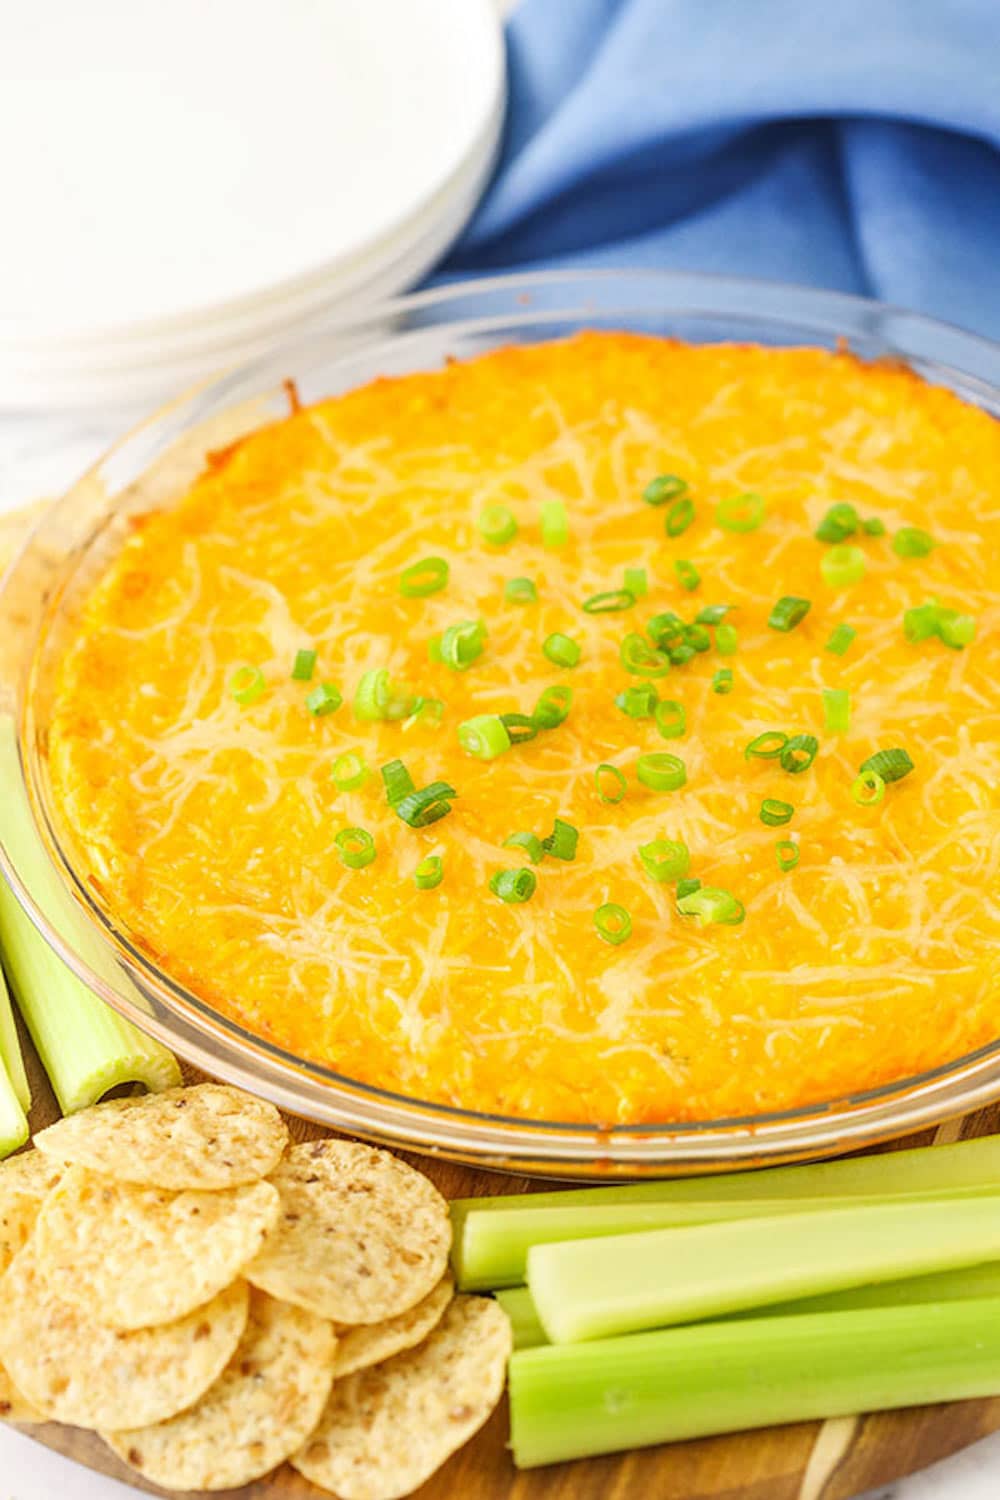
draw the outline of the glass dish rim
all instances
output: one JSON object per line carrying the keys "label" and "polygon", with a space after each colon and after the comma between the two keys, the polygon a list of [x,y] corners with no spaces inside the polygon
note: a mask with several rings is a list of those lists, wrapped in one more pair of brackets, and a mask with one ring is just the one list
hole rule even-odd
{"label": "glass dish rim", "polygon": [[[48,942],[91,988],[133,1021],[206,1069],[256,1088],[296,1111],[317,1117],[316,1100],[304,1102],[296,1085],[304,1071],[333,1095],[361,1096],[389,1115],[415,1113],[425,1121],[367,1121],[355,1105],[321,1118],[356,1132],[487,1165],[531,1165],[532,1170],[578,1172],[691,1170],[695,1159],[703,1169],[818,1154],[901,1132],[983,1102],[1000,1090],[1000,1039],[920,1074],[828,1101],[757,1115],[709,1120],[606,1126],[490,1114],[397,1093],[345,1077],[327,1066],[301,1059],[221,1015],[122,937],[86,888],[46,813],[35,770],[23,740],[27,701],[19,702],[19,757],[28,799],[51,860],[134,983],[153,987],[168,1017],[181,1007],[203,1039],[201,1050],[179,1041],[167,1022],[128,1005],[65,941],[31,899],[1,846],[0,863],[22,905]],[[276,367],[290,368],[317,344],[328,349],[339,336],[364,327],[373,331],[377,344],[388,323],[473,298],[508,294],[514,301],[534,290],[654,286],[682,300],[673,310],[681,317],[726,318],[811,329],[817,337],[864,337],[888,319],[928,336],[932,350],[942,340],[968,362],[955,366],[935,360],[926,347],[890,351],[978,383],[993,400],[1000,401],[1000,346],[976,334],[874,300],[784,283],[699,273],[611,269],[592,271],[524,273],[457,282],[369,307],[233,371],[200,384],[128,431],[52,509],[57,516],[76,491],[133,442],[149,438],[166,422],[171,442],[185,428],[176,421],[190,403],[226,399],[230,391],[262,377],[269,395],[277,380]],[[509,328],[568,317],[567,309],[543,306],[530,312],[512,307],[485,320]],[[791,302],[783,312],[753,309],[754,297]],[[44,517],[25,547],[51,531],[52,515]],[[457,332],[478,328],[479,319],[441,324]],[[430,1141],[427,1120],[438,1122],[444,1144]],[[238,1053],[239,1061],[208,1050],[213,1042]],[[747,306],[722,305],[745,294]],[[36,632],[32,655],[36,657],[42,635]],[[16,573],[16,558],[0,592]],[[590,308],[573,307],[573,316],[585,315]],[[466,1139],[448,1139],[465,1127]],[[691,1142],[707,1143],[692,1155]]]}

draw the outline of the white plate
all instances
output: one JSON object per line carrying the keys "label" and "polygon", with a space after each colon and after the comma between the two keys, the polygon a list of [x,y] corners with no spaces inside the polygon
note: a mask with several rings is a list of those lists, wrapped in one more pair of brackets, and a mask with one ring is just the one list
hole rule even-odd
{"label": "white plate", "polygon": [[31,5],[0,5],[0,191],[4,204],[4,232],[0,239],[0,329],[9,340],[61,343],[125,331],[166,332],[162,325],[222,318],[309,290],[341,266],[372,253],[440,193],[496,118],[503,85],[502,40],[491,0],[180,0],[33,0]]}

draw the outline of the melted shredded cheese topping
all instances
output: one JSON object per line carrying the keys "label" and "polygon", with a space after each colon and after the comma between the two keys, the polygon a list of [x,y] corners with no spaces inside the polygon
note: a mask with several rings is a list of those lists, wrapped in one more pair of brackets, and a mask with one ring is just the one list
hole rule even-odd
{"label": "melted shredded cheese topping", "polygon": [[[358,1080],[478,1110],[600,1124],[738,1116],[832,1098],[926,1070],[995,1038],[1000,1030],[1000,717],[997,682],[1000,427],[984,413],[905,371],[819,351],[683,345],[634,335],[586,334],[568,342],[504,350],[435,373],[382,382],[294,414],[223,454],[174,508],[145,518],[94,593],[63,671],[49,748],[59,811],[115,917],[183,983],[250,1029]],[[612,704],[629,679],[617,660],[622,636],[666,608],[690,618],[707,603],[736,605],[737,655],[700,654],[656,685],[687,708],[687,736],[669,743]],[[646,876],[636,849],[656,837],[685,839],[701,882],[731,890],[747,907],[743,926],[702,928],[676,914],[673,889]],[[472,714],[531,710],[543,688],[569,683],[574,705],[564,725],[486,764],[461,752],[455,728]],[[582,830],[576,862],[543,861],[533,901],[508,907],[488,891],[490,874],[525,861],[501,843],[516,828],[547,835],[557,814]],[[823,584],[815,527],[831,503],[846,500],[887,523],[888,537],[853,536],[867,556],[864,582],[837,592]],[[378,668],[447,706],[442,723],[358,724],[349,705],[362,672]],[[425,830],[408,829],[387,807],[376,768],[399,755],[419,786],[441,778],[459,789],[451,816]],[[978,639],[964,651],[903,640],[902,611],[933,596],[978,617]],[[874,808],[858,808],[849,792],[860,763],[876,748],[905,746],[917,768]],[[816,734],[821,748],[812,769],[796,777],[742,754],[749,739],[767,729]],[[464,674],[428,660],[427,642],[449,624],[482,616],[490,631],[483,656]],[[641,491],[661,471],[686,477],[698,516],[675,541]],[[319,651],[316,679],[338,684],[347,701],[334,715],[312,718],[290,667],[303,646]],[[621,584],[626,565],[649,570],[650,595],[625,614],[585,615],[581,600]],[[763,527],[739,536],[714,524],[716,501],[752,487],[768,502]],[[689,775],[682,791],[650,792],[632,774],[639,752],[679,752]],[[400,571],[429,554],[449,560],[450,585],[427,599],[400,596]],[[379,854],[365,870],[344,869],[332,839],[349,824],[371,831]],[[488,547],[475,522],[489,503],[509,505],[521,528],[510,546]],[[633,936],[615,949],[597,937],[592,913],[608,900],[632,912]],[[541,548],[539,505],[565,500],[571,539],[559,551]],[[357,749],[373,773],[361,790],[338,794],[329,769],[344,751]],[[788,635],[767,628],[769,608],[784,593],[813,600],[807,619]],[[924,559],[896,558],[889,537],[902,525],[928,527],[938,546]],[[848,687],[853,709],[849,733],[825,733],[822,687]],[[599,802],[592,777],[600,761],[622,767],[630,789],[618,807]],[[241,708],[226,687],[240,663],[260,665],[268,691]],[[541,641],[557,630],[582,644],[581,665],[564,671],[544,659]],[[796,805],[789,828],[765,828],[757,814],[765,796]],[[417,891],[412,871],[428,853],[444,858],[443,885]],[[537,605],[505,603],[504,581],[523,574],[538,581]],[[822,649],[837,621],[850,621],[858,637],[842,659]],[[774,840],[791,835],[802,851],[794,872],[777,869]],[[703,583],[689,595],[674,577],[674,558],[695,561]],[[710,690],[720,664],[735,673],[730,696]]]}

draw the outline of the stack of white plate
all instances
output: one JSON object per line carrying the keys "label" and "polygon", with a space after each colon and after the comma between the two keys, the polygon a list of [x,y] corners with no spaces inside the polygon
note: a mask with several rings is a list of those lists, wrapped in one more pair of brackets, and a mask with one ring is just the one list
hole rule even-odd
{"label": "stack of white plate", "polygon": [[470,217],[495,163],[505,103],[504,49],[494,0],[86,0],[32,0],[30,5],[0,4],[0,404],[15,411],[147,403],[251,356],[341,310],[410,287],[439,259]]}

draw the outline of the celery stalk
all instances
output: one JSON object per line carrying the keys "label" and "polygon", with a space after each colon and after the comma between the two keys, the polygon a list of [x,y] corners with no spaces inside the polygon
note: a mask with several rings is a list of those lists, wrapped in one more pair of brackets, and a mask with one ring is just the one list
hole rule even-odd
{"label": "celery stalk", "polygon": [[29,1129],[25,1111],[5,1067],[0,1066],[0,1158],[6,1157],[25,1143],[29,1134]]}
{"label": "celery stalk", "polygon": [[[1000,1182],[1000,1135],[929,1148],[919,1148],[800,1166],[783,1167],[733,1174],[570,1190],[455,1200],[451,1205],[454,1233],[453,1264],[460,1289],[479,1290],[520,1284],[524,1280],[528,1247],[535,1243],[629,1233],[642,1228],[777,1214],[844,1204],[926,1197],[958,1196],[993,1191]],[[561,1226],[556,1213],[567,1215]]]}
{"label": "celery stalk", "polygon": [[0,1063],[5,1071],[10,1085],[22,1111],[27,1112],[31,1105],[31,1094],[9,996],[2,969],[0,971]]}
{"label": "celery stalk", "polygon": [[530,1348],[549,1343],[543,1328],[528,1287],[522,1286],[497,1290],[495,1299],[503,1309],[511,1323],[514,1349]]}
{"label": "celery stalk", "polygon": [[[70,971],[28,918],[4,879],[0,875],[0,949],[15,998],[64,1114],[89,1105],[116,1085],[138,1081],[159,1090],[181,1082],[180,1070],[171,1053],[112,1010]],[[5,790],[0,815],[0,840],[7,858],[38,906],[60,933],[75,938],[86,923],[52,868],[18,783],[16,768],[17,749],[12,720],[0,714],[0,786]],[[111,960],[101,951],[95,965],[106,972]]]}
{"label": "celery stalk", "polygon": [[777,1424],[1000,1394],[1000,1298],[909,1307],[873,1308],[845,1312],[703,1324],[584,1344],[547,1346],[515,1352],[509,1366],[512,1447],[516,1464],[526,1467],[648,1445]]}
{"label": "celery stalk", "polygon": [[[991,1298],[1000,1299],[1000,1260],[977,1265],[885,1282],[852,1287],[845,1290],[741,1311],[725,1315],[732,1320],[795,1315]],[[500,1289],[494,1295],[511,1320],[514,1349],[537,1347],[549,1343],[528,1286]]]}
{"label": "celery stalk", "polygon": [[770,1219],[751,1219],[629,1235],[534,1246],[528,1254],[528,1283],[541,1321],[552,1343],[590,1340],[696,1320],[864,1284],[964,1266],[1000,1258],[1000,1194],[942,1200],[912,1201],[782,1216],[779,1227]]}

